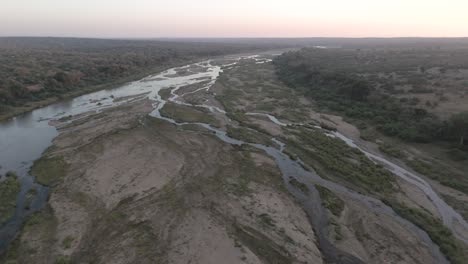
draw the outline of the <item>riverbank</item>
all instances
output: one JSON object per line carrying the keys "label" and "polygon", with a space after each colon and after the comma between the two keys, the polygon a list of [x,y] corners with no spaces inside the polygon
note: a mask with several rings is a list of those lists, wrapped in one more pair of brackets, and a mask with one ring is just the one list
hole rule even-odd
{"label": "riverbank", "polygon": [[150,75],[158,73],[174,67],[182,66],[187,64],[205,60],[204,57],[196,60],[192,60],[182,61],[175,63],[162,66],[154,67],[149,70],[144,70],[124,78],[118,79],[114,81],[104,84],[89,87],[80,89],[77,91],[73,91],[63,94],[59,97],[54,97],[39,101],[31,102],[24,106],[13,107],[9,107],[9,111],[6,113],[0,113],[0,122],[5,121],[19,115],[21,115],[34,110],[40,108],[53,104],[67,101],[79,96],[90,93],[102,90],[111,89],[122,86],[127,83],[139,80]]}

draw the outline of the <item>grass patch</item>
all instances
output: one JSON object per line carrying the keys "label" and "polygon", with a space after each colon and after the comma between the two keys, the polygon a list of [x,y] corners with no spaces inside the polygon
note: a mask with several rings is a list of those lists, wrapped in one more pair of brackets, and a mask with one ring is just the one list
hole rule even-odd
{"label": "grass patch", "polygon": [[48,157],[44,156],[39,159],[35,161],[31,169],[31,175],[35,177],[37,182],[43,185],[48,186],[53,186],[58,184],[62,182],[65,176],[66,172],[68,166],[62,157],[58,156],[54,157]]}
{"label": "grass patch", "polygon": [[57,257],[57,258],[54,263],[55,264],[71,264],[72,262],[70,257],[69,256],[65,256],[64,255]]}
{"label": "grass patch", "polygon": [[229,119],[239,122],[240,124],[247,123],[249,122],[247,115],[245,115],[245,113],[241,111],[235,111],[231,112],[227,112],[226,114]]}
{"label": "grass patch", "polygon": [[168,102],[164,106],[160,111],[161,115],[175,120],[178,122],[192,122],[207,123],[219,128],[219,121],[214,117],[210,115],[208,111],[202,108],[190,107]]}
{"label": "grass patch", "polygon": [[413,159],[406,159],[405,163],[415,171],[432,179],[435,180],[444,185],[460,191],[468,195],[468,182],[467,178],[463,175],[459,174],[455,172],[450,168],[435,161],[427,162],[421,159],[415,158]]}
{"label": "grass patch", "polygon": [[384,153],[392,157],[399,158],[404,158],[405,156],[405,155],[402,151],[395,147],[386,143],[381,143],[383,144],[379,144],[379,150]]}
{"label": "grass patch", "polygon": [[9,264],[16,264],[20,262],[18,260],[19,256],[19,251],[20,243],[19,239],[16,239],[9,245],[7,250],[1,254],[0,255],[0,263]]}
{"label": "grass patch", "polygon": [[214,132],[206,128],[196,124],[186,124],[179,127],[183,129],[183,130],[188,131],[211,134],[214,134]]}
{"label": "grass patch", "polygon": [[466,251],[462,242],[455,238],[452,232],[439,220],[435,218],[425,211],[420,209],[413,208],[409,208],[402,204],[395,202],[384,201],[390,203],[392,208],[401,216],[410,221],[427,232],[432,241],[438,245],[441,251],[449,260],[452,264],[461,264],[468,263],[468,254]]}
{"label": "grass patch", "polygon": [[268,146],[272,146],[273,144],[270,137],[267,135],[258,132],[254,130],[242,127],[238,127],[238,128],[232,126],[228,126],[227,129],[227,135],[233,138],[234,138],[250,143],[256,143]]}
{"label": "grass patch", "polygon": [[276,108],[277,107],[275,103],[276,102],[267,101],[269,102],[261,102],[257,105],[256,109],[260,111],[273,112]]}
{"label": "grass patch", "polygon": [[339,217],[344,209],[345,205],[344,201],[333,193],[333,192],[326,188],[318,185],[316,185],[316,189],[317,189],[320,195],[322,201],[322,205],[326,208],[332,212],[332,214],[338,217]]}
{"label": "grass patch", "polygon": [[303,183],[298,181],[298,180],[292,177],[290,177],[289,182],[291,185],[297,189],[299,189],[302,193],[307,194],[310,192],[310,191],[306,184]]}
{"label": "grass patch", "polygon": [[16,207],[16,198],[21,189],[21,185],[16,174],[12,172],[7,172],[6,179],[0,182],[0,224],[3,223],[12,217],[15,211]]}
{"label": "grass patch", "polygon": [[270,140],[271,143],[271,137],[269,133],[269,132],[262,128],[257,124],[249,120],[248,116],[244,112],[240,111],[236,111],[232,112],[229,112],[225,115],[232,120],[236,121],[243,127],[245,127],[242,129],[249,128],[256,131],[256,132],[268,137],[267,140]]}
{"label": "grass patch", "polygon": [[381,166],[368,159],[363,153],[356,149],[350,147],[345,143],[339,139],[328,137],[320,131],[316,129],[299,128],[298,130],[288,129],[289,136],[287,140],[287,145],[288,153],[294,153],[307,165],[315,169],[322,177],[331,176],[344,181],[345,184],[352,184],[354,188],[366,193],[382,194],[392,192],[396,190],[396,184],[394,175]]}
{"label": "grass patch", "polygon": [[459,213],[461,214],[464,219],[468,219],[468,204],[465,202],[460,200],[453,196],[449,195],[440,194],[445,202],[449,205]]}
{"label": "grass patch", "polygon": [[221,103],[226,111],[226,112],[230,113],[232,112],[236,112],[238,103],[238,98],[242,98],[244,94],[244,92],[240,90],[232,89],[225,89],[222,95],[217,95],[216,94],[215,99]]}
{"label": "grass patch", "polygon": [[[47,233],[47,234],[52,236],[53,230],[56,226],[57,221],[54,216],[52,208],[48,206],[45,207],[45,208],[33,214],[28,218],[23,227],[23,231],[28,232],[37,232],[38,229],[43,230]],[[46,226],[46,228],[41,228],[42,226]]]}
{"label": "grass patch", "polygon": [[[7,250],[0,255],[0,263],[37,263],[38,255],[43,253],[43,250],[50,248],[55,242],[55,234],[57,225],[57,221],[53,214],[52,208],[49,206],[46,207],[30,216],[25,222],[18,237],[8,246]],[[32,240],[22,240],[24,233],[26,238],[32,238]],[[37,248],[38,244],[42,247]]]}
{"label": "grass patch", "polygon": [[289,255],[286,249],[276,244],[267,237],[255,230],[246,226],[238,224],[234,224],[234,234],[238,239],[261,259],[266,263],[280,263],[282,264],[293,263],[293,257]]}
{"label": "grass patch", "polygon": [[74,237],[69,235],[70,236],[65,237],[62,242],[62,246],[64,249],[68,249],[72,247],[71,246],[74,240]]}
{"label": "grass patch", "polygon": [[159,94],[163,100],[167,100],[169,99],[171,95],[171,90],[173,90],[169,88],[167,89],[161,89],[159,92]]}
{"label": "grass patch", "polygon": [[416,159],[408,160],[406,162],[409,166],[417,172],[422,174],[427,175],[433,174],[435,170],[434,169],[430,164],[422,160],[415,158]]}
{"label": "grass patch", "polygon": [[[288,139],[288,147],[292,147],[293,152],[298,154],[301,159],[306,163],[324,172],[329,172],[336,177],[345,180],[345,183],[351,183],[359,188],[382,197],[386,196],[391,197],[393,191],[395,191],[394,176],[389,172],[380,166],[375,164],[361,153],[337,139],[328,137],[317,131],[305,131],[302,129],[298,132],[292,132],[294,139]],[[383,200],[388,204],[400,215],[427,232],[430,237],[440,248],[442,253],[453,263],[467,263],[468,259],[465,251],[461,242],[457,240],[449,229],[441,222],[423,210],[410,208],[396,202],[391,202]],[[328,190],[318,187],[321,196],[325,207],[329,209],[335,215],[339,215],[342,210],[342,202],[330,195],[334,194]],[[420,172],[427,173],[433,173],[433,169],[429,164],[416,159],[414,164]]]}

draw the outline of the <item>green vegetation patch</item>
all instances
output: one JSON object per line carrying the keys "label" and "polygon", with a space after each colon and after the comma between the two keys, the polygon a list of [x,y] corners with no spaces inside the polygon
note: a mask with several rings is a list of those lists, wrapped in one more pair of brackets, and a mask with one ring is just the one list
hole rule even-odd
{"label": "green vegetation patch", "polygon": [[468,203],[465,202],[465,201],[457,199],[455,196],[449,195],[440,194],[445,202],[449,205],[459,213],[461,214],[464,219],[468,219]]}
{"label": "green vegetation patch", "polygon": [[0,224],[4,222],[12,217],[15,211],[16,207],[16,198],[21,189],[21,185],[16,174],[12,172],[7,172],[6,179],[0,182]]}
{"label": "green vegetation patch", "polygon": [[379,150],[388,155],[397,158],[404,158],[405,156],[405,154],[399,149],[391,145],[386,143],[381,143],[383,144],[379,144]]}
{"label": "green vegetation patch", "polygon": [[161,89],[159,92],[159,94],[163,100],[168,100],[171,95],[171,89],[169,88],[167,89]]}
{"label": "green vegetation patch", "polygon": [[259,232],[251,228],[238,224],[234,224],[234,234],[238,239],[261,259],[266,263],[280,263],[282,264],[293,263],[294,258],[288,253],[286,249],[281,246],[276,244],[270,239]]}
{"label": "green vegetation patch", "polygon": [[[57,224],[57,221],[50,206],[46,206],[46,207],[30,216],[26,220],[18,237],[8,246],[7,250],[0,255],[0,263],[16,264],[17,263],[36,263],[44,252],[43,250],[49,249],[55,242],[55,236]],[[39,249],[37,245],[41,245]]]}
{"label": "green vegetation patch", "polygon": [[62,246],[64,249],[68,249],[72,247],[71,246],[74,240],[74,237],[69,235],[70,236],[65,237],[62,242]]}
{"label": "green vegetation patch", "polygon": [[345,205],[344,201],[327,188],[317,185],[316,184],[316,189],[317,189],[320,195],[322,201],[322,205],[326,208],[329,209],[332,214],[338,217],[339,217],[344,209]]}
{"label": "green vegetation patch", "polygon": [[36,233],[42,231],[48,235],[52,237],[53,230],[55,230],[57,222],[53,213],[53,209],[49,206],[46,206],[45,208],[33,214],[29,217],[25,223],[23,228],[25,232],[32,232]]}
{"label": "green vegetation patch", "polygon": [[443,165],[436,161],[428,162],[417,158],[412,159],[406,159],[405,163],[417,172],[439,182],[444,185],[468,194],[468,179],[463,175],[456,172],[448,166]]}
{"label": "green vegetation patch", "polygon": [[71,258],[69,257],[71,256],[60,255],[62,256],[58,256],[54,263],[55,264],[71,264],[72,262]]}
{"label": "green vegetation patch", "polygon": [[202,126],[195,124],[186,124],[179,127],[186,131],[189,131],[201,133],[214,134],[214,132]]}
{"label": "green vegetation patch", "polygon": [[272,141],[270,136],[256,131],[255,130],[243,127],[238,127],[228,126],[227,129],[227,135],[234,138],[250,143],[256,143],[268,146],[272,146],[274,144]]}
{"label": "green vegetation patch", "polygon": [[386,203],[390,203],[392,207],[399,215],[408,220],[427,232],[432,241],[438,245],[441,251],[449,260],[452,264],[461,264],[468,263],[468,254],[463,243],[456,238],[450,230],[439,220],[435,218],[429,213],[421,209],[411,208],[399,203],[386,201]]}
{"label": "green vegetation patch", "polygon": [[[253,133],[257,132],[258,133],[264,137],[271,142],[271,136],[269,132],[262,128],[257,124],[256,123],[251,121],[247,115],[242,111],[236,111],[232,112],[228,112],[226,115],[231,119],[238,122],[243,128],[234,128],[237,129],[246,130],[247,127],[251,130],[249,131],[239,131],[241,135],[242,134]],[[234,131],[230,131],[234,134],[236,132]],[[250,137],[246,137],[247,140]],[[251,141],[245,140],[249,142]]]}
{"label": "green vegetation patch", "polygon": [[245,114],[244,112],[240,111],[235,111],[231,112],[227,112],[227,114],[226,115],[231,119],[240,123],[241,124],[248,123],[248,118]]}
{"label": "green vegetation patch", "polygon": [[214,117],[206,110],[202,108],[188,107],[189,106],[177,105],[178,104],[168,102],[164,106],[160,111],[161,115],[175,120],[178,122],[192,122],[207,123],[212,125],[219,128],[219,121]]}
{"label": "green vegetation patch", "polygon": [[306,184],[303,183],[298,181],[298,180],[292,177],[290,177],[289,182],[291,185],[298,189],[305,194],[308,194],[310,191]]}
{"label": "green vegetation patch", "polygon": [[35,161],[31,169],[31,175],[35,176],[37,182],[43,185],[52,186],[58,184],[62,182],[65,176],[66,172],[68,166],[63,157],[59,156],[51,157],[44,156],[39,159]]}
{"label": "green vegetation patch", "polygon": [[351,184],[355,187],[364,192],[378,194],[389,193],[396,190],[395,176],[380,165],[376,164],[365,156],[362,152],[347,145],[340,139],[330,137],[315,129],[299,128],[298,130],[288,129],[289,137],[287,141],[287,145],[288,153],[295,153],[307,165],[313,168],[323,177],[330,175],[342,180],[347,184]]}
{"label": "green vegetation patch", "polygon": [[[218,95],[214,98],[219,101],[223,106],[226,111],[228,113],[237,111],[238,101],[244,94],[244,92],[240,90],[229,88],[224,90],[222,95]],[[219,80],[222,81],[222,79]]]}
{"label": "green vegetation patch", "polygon": [[0,255],[0,263],[11,264],[16,264],[20,262],[18,262],[19,254],[18,250],[20,246],[20,240],[18,239],[16,239],[9,245],[6,251],[1,254]]}

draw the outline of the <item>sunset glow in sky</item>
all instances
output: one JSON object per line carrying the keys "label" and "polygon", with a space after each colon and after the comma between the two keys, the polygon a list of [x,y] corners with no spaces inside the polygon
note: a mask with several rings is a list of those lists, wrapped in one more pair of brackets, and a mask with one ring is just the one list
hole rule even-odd
{"label": "sunset glow in sky", "polygon": [[109,37],[405,37],[409,36],[430,37],[468,37],[468,0],[326,0],[322,1],[306,0],[180,0],[0,0],[0,36],[50,36]]}

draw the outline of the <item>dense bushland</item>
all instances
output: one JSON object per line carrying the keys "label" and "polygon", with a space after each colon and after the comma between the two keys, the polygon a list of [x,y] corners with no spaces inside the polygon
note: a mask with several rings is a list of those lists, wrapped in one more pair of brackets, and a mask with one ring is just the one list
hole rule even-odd
{"label": "dense bushland", "polygon": [[[283,82],[301,91],[308,97],[313,99],[317,104],[319,108],[337,112],[351,119],[368,121],[380,131],[389,136],[394,136],[412,142],[429,142],[437,140],[443,140],[455,142],[461,147],[466,148],[466,139],[468,131],[468,113],[461,113],[455,114],[449,119],[443,120],[417,104],[400,99],[394,96],[385,88],[388,83],[381,83],[379,79],[371,78],[363,72],[363,68],[368,71],[379,71],[364,63],[360,69],[359,59],[352,56],[358,54],[354,51],[325,51],[314,49],[303,49],[299,51],[285,53],[277,58],[274,62],[277,68],[278,75]],[[374,63],[376,67],[383,67],[384,63]]]}

